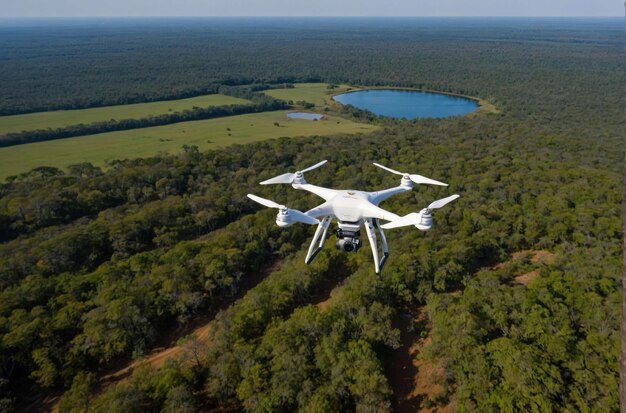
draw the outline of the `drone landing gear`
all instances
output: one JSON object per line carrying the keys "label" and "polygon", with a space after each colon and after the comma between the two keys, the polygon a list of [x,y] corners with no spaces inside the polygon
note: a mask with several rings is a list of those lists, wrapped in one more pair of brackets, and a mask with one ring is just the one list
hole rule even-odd
{"label": "drone landing gear", "polygon": [[[305,262],[307,265],[311,263],[316,256],[320,251],[326,238],[328,229],[331,221],[331,217],[324,217],[322,221],[319,223],[314,236],[310,245],[307,256]],[[319,243],[316,249],[315,246],[319,239]]]}
{"label": "drone landing gear", "polygon": [[[376,274],[379,274],[383,267],[389,255],[387,242],[383,231],[378,224],[377,219],[373,218],[369,218],[364,220],[365,227],[369,242],[372,250],[375,269]],[[380,234],[382,247],[382,258],[379,262],[378,246],[377,239],[375,231],[376,227],[378,229]]]}
{"label": "drone landing gear", "polygon": [[[375,273],[379,275],[389,255],[387,242],[383,230],[378,224],[378,220],[374,218],[369,218],[364,220],[365,227],[372,251],[375,267]],[[316,256],[321,250],[324,242],[327,236],[329,226],[331,222],[331,217],[324,217],[320,223],[319,223],[309,248],[305,261],[307,265],[311,263]],[[378,242],[376,232],[377,228],[381,238],[382,258],[379,260]]]}

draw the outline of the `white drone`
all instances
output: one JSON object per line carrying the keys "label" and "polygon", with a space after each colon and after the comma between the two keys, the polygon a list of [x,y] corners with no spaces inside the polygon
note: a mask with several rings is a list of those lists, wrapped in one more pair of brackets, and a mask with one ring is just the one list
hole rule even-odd
{"label": "white drone", "polygon": [[[460,197],[456,194],[433,202],[418,213],[411,213],[402,217],[378,207],[381,202],[394,195],[412,190],[415,184],[427,184],[443,186],[447,184],[416,174],[402,173],[376,163],[373,165],[403,177],[399,186],[374,192],[369,192],[354,190],[336,190],[308,184],[302,174],[317,168],[328,162],[324,161],[295,173],[286,173],[265,181],[260,185],[277,184],[291,184],[293,188],[300,189],[313,193],[324,199],[324,203],[304,213],[252,194],[246,195],[251,199],[266,207],[279,209],[275,223],[282,228],[297,222],[318,226],[305,259],[306,264],[311,263],[320,250],[326,238],[329,226],[334,217],[338,223],[336,247],[344,252],[355,252],[361,247],[360,228],[364,225],[372,250],[376,274],[379,274],[389,255],[387,243],[383,230],[411,225],[423,231],[429,230],[432,226],[432,210],[440,208]],[[379,230],[382,246],[382,257],[380,261],[375,228]],[[390,221],[383,225],[378,225],[378,220]]]}

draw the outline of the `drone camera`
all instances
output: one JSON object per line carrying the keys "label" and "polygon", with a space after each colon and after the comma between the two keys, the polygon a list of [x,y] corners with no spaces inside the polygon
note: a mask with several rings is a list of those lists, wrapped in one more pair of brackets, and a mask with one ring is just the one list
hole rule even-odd
{"label": "drone camera", "polygon": [[361,244],[361,243],[360,239],[356,238],[343,238],[345,239],[341,239],[337,240],[335,245],[337,249],[338,249],[345,252],[355,252],[360,248]]}
{"label": "drone camera", "polygon": [[336,235],[338,239],[335,244],[336,248],[341,251],[348,252],[356,252],[361,246],[361,240],[359,239],[360,231],[346,231],[348,230],[337,229]]}

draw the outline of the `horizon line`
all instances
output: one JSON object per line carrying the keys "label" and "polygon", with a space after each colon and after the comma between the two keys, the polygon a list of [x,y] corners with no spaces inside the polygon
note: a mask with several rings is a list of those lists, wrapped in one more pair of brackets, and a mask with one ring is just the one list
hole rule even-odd
{"label": "horizon line", "polygon": [[314,16],[304,15],[224,15],[95,15],[73,16],[60,15],[58,16],[31,16],[18,15],[14,16],[0,16],[0,19],[75,19],[98,18],[148,18],[146,19],[155,18],[399,18],[403,19],[412,18],[618,18],[623,18],[625,15],[599,15],[595,16],[581,15],[413,15],[409,16],[403,15],[391,15],[387,16],[373,15],[318,15]]}

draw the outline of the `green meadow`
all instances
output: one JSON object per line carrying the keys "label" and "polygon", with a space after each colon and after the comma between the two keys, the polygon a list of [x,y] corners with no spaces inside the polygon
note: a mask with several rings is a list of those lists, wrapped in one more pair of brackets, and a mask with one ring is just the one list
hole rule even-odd
{"label": "green meadow", "polygon": [[71,125],[84,124],[106,121],[113,119],[117,120],[126,119],[137,119],[169,113],[178,112],[195,107],[203,107],[249,103],[248,100],[217,94],[212,94],[177,100],[111,106],[85,109],[52,111],[0,117],[0,134],[12,133],[31,130],[66,127]]}
{"label": "green meadow", "polygon": [[288,137],[366,133],[379,128],[373,125],[357,123],[339,117],[329,116],[319,121],[289,119],[286,115],[289,111],[275,111],[179,123],[169,125],[120,131],[13,146],[0,149],[0,179],[28,171],[39,166],[52,166],[62,168],[72,164],[87,162],[102,166],[109,160],[145,157],[153,156],[161,152],[172,153],[179,151],[184,144],[197,146],[202,150],[224,147],[233,144],[240,144],[281,137]]}
{"label": "green meadow", "polygon": [[332,103],[331,99],[331,95],[347,91],[348,90],[356,90],[356,88],[344,85],[340,85],[336,88],[332,89],[328,89],[328,84],[324,83],[297,83],[294,88],[274,89],[264,91],[264,93],[275,98],[287,101],[291,100],[295,102],[298,101],[305,101],[315,104],[317,107],[328,106]]}
{"label": "green meadow", "polygon": [[[296,83],[293,88],[272,89],[263,92],[266,94],[278,99],[289,101],[304,101],[312,103],[317,107],[331,106],[334,103],[331,98],[334,95],[349,91],[360,90],[363,88],[345,85],[338,85],[336,88],[328,89],[328,83]],[[486,100],[475,97],[452,93],[452,95],[467,97],[476,100],[480,107],[474,112],[466,116],[472,117],[478,114],[491,113],[500,113],[495,105]],[[436,90],[428,90],[412,88],[400,88],[398,89],[416,90],[420,90],[437,93],[444,93]],[[388,89],[391,87],[368,87],[368,89]]]}

